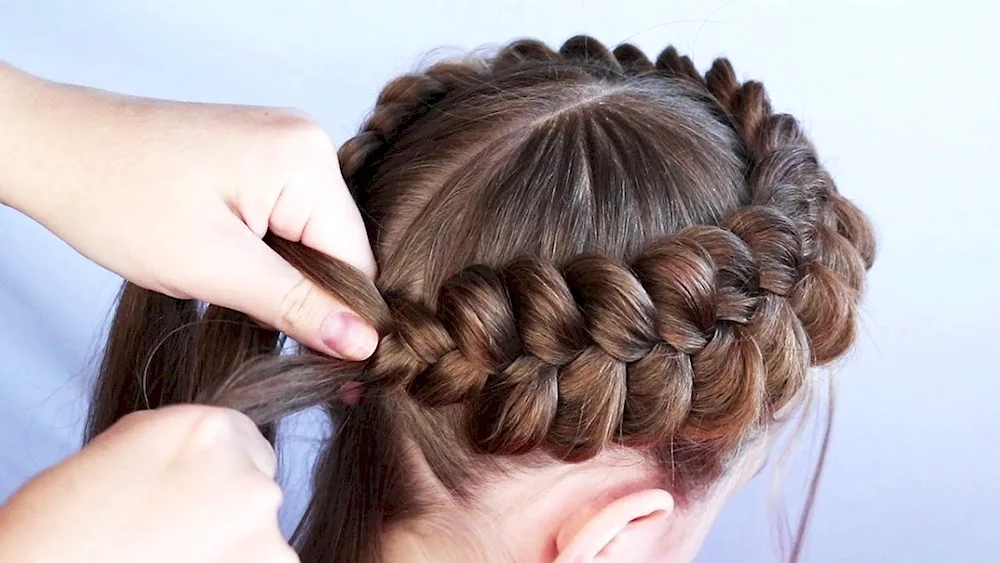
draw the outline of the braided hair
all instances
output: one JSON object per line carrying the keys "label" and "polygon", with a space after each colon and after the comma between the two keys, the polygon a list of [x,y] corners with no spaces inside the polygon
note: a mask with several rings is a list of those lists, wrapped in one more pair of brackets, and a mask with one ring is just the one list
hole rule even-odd
{"label": "braided hair", "polygon": [[[434,475],[458,499],[467,499],[497,458],[569,463],[590,459],[611,445],[637,449],[656,461],[676,498],[689,500],[721,476],[734,455],[809,387],[808,369],[836,361],[855,339],[857,307],[875,253],[872,229],[862,212],[840,194],[795,117],[773,111],[760,82],[740,82],[728,60],[718,59],[704,76],[671,46],[653,61],[631,44],[610,50],[591,37],[577,36],[556,51],[535,40],[515,41],[490,58],[443,62],[389,82],[360,131],[338,153],[344,176],[365,218],[381,273],[373,286],[351,267],[268,234],[265,238],[283,257],[377,325],[382,340],[370,361],[348,362],[311,354],[282,355],[280,336],[229,309],[180,301],[129,285],[124,290],[97,389],[88,432],[93,437],[129,411],[173,402],[196,401],[242,409],[273,437],[273,423],[290,412],[320,404],[340,423],[316,468],[316,492],[294,540],[304,561],[377,562],[383,527],[424,511],[402,443],[415,442]],[[345,383],[364,390],[356,405],[340,401]],[[238,321],[198,324],[187,333],[176,328],[200,319]],[[141,367],[146,382],[141,390],[133,376]],[[175,345],[156,347],[169,334]]]}

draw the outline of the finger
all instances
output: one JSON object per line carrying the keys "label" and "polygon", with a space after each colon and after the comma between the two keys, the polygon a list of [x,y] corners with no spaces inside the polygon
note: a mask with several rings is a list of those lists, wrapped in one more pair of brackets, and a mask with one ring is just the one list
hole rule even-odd
{"label": "finger", "polygon": [[331,154],[329,158],[323,159],[319,166],[300,169],[295,177],[286,184],[276,201],[271,213],[269,228],[274,234],[293,241],[300,241],[307,246],[348,263],[375,279],[376,265],[365,227],[359,211],[341,175],[335,156]]}
{"label": "finger", "polygon": [[238,411],[227,409],[232,419],[238,441],[257,469],[269,478],[274,479],[277,473],[278,462],[276,453],[273,447],[262,434],[250,418]]}
{"label": "finger", "polygon": [[239,310],[287,334],[300,343],[320,352],[345,359],[360,361],[370,356],[377,345],[378,336],[374,329],[335,297],[317,286],[279,256],[241,223],[234,221],[238,226],[210,249],[206,248],[203,267],[207,270],[198,287],[204,287],[203,299],[219,305]]}
{"label": "finger", "polygon": [[[277,472],[277,456],[274,449],[250,418],[242,412],[230,408],[190,404],[176,404],[149,411],[151,416],[159,417],[162,422],[154,428],[158,427],[162,430],[172,427],[176,429],[196,425],[202,442],[206,441],[216,451],[220,443],[232,446],[224,450],[233,454],[221,458],[245,467],[247,462],[270,479],[274,479]],[[178,436],[187,436],[186,432]]]}

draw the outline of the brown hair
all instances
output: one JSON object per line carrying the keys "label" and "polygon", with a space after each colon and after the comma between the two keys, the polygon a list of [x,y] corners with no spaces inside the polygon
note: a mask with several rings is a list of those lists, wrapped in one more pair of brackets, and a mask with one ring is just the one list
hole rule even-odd
{"label": "brown hair", "polygon": [[[515,41],[490,58],[440,63],[388,83],[363,129],[338,152],[343,173],[367,222],[380,271],[375,287],[349,266],[268,234],[267,240],[282,256],[375,324],[383,338],[368,362],[343,362],[311,353],[283,354],[280,336],[234,311],[177,300],[128,284],[124,288],[95,394],[87,435],[91,438],[131,411],[178,402],[200,402],[239,408],[260,423],[268,437],[282,415],[323,404],[339,424],[316,468],[315,494],[294,539],[303,561],[378,562],[384,527],[424,511],[403,443],[415,443],[435,476],[459,502],[469,500],[502,458],[514,463],[575,462],[592,458],[610,444],[638,449],[660,464],[666,484],[682,503],[695,497],[722,474],[740,444],[758,434],[806,385],[807,369],[838,359],[854,341],[856,309],[875,250],[870,225],[861,212],[838,192],[795,118],[773,112],[760,82],[739,82],[728,60],[718,59],[703,77],[688,58],[667,47],[654,62],[630,44],[610,50],[582,35],[568,40],[558,52],[534,40]],[[363,385],[361,401],[349,405],[337,399],[345,383]]]}

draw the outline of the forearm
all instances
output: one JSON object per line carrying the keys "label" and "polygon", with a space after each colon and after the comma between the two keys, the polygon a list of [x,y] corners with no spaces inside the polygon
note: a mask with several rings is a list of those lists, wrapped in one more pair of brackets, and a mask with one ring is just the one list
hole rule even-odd
{"label": "forearm", "polygon": [[33,166],[32,147],[38,144],[38,109],[40,98],[45,97],[48,86],[45,82],[0,60],[0,202],[26,212],[30,196],[29,192],[33,187],[29,171]]}
{"label": "forearm", "polygon": [[97,90],[52,82],[38,78],[0,61],[0,202],[15,208],[44,224],[62,208],[77,205],[87,190],[77,189],[101,181],[100,175],[108,173],[107,151],[100,147],[115,125],[107,119],[108,109],[118,101],[115,95]]}

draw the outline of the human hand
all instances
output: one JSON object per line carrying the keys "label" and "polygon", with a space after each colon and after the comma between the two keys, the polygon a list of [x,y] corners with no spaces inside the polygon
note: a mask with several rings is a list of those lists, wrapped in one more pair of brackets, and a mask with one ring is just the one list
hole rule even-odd
{"label": "human hand", "polygon": [[235,411],[212,407],[185,405],[134,413],[124,418],[74,456],[32,480],[0,508],[0,560],[27,563],[177,563],[290,563],[299,559],[280,534],[277,513],[283,496],[275,481],[276,459],[272,448],[249,419]]}
{"label": "human hand", "polygon": [[321,128],[305,117],[287,111],[269,108],[182,103],[127,97],[96,90],[46,82],[0,65],[0,157],[0,198],[37,220],[88,258],[143,287],[178,297],[199,299],[244,312],[320,352],[348,359],[364,359],[374,351],[378,337],[372,328],[332,296],[317,287],[275,253],[261,239],[267,230],[350,263],[374,278],[376,267],[361,217],[341,177],[334,146]]}

